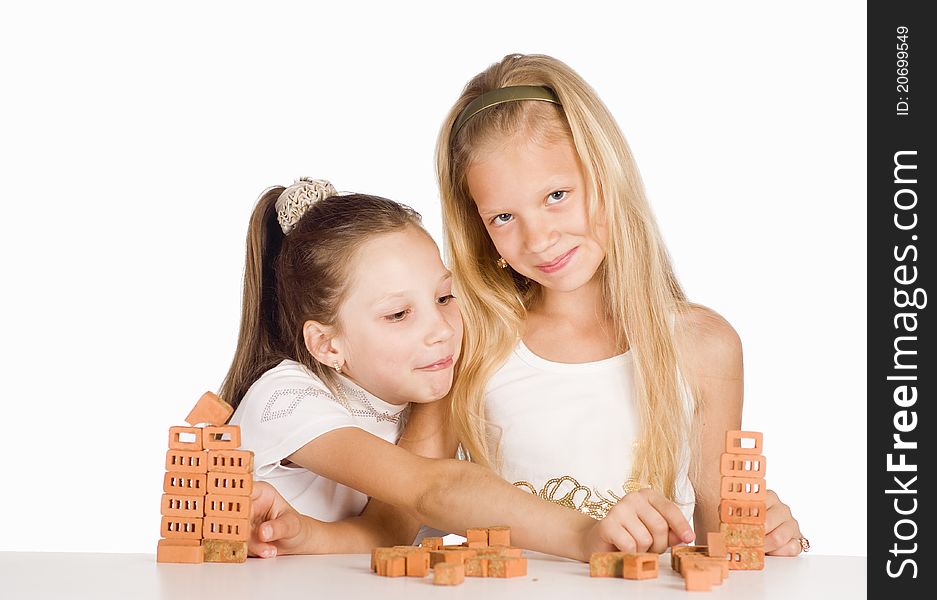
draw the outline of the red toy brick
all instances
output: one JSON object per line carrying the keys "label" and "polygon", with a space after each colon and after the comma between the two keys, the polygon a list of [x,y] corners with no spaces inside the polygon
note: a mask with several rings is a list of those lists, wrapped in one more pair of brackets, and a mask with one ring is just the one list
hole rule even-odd
{"label": "red toy brick", "polygon": [[758,501],[764,501],[766,494],[766,485],[764,479],[754,478],[726,477],[721,477],[721,498],[733,500]]}
{"label": "red toy brick", "polygon": [[169,449],[166,455],[165,467],[166,471],[172,471],[188,473],[208,473],[207,452],[203,450],[199,451],[193,451]]}
{"label": "red toy brick", "polygon": [[250,496],[252,492],[252,487],[253,481],[250,474],[220,473],[209,472],[207,476],[207,494],[227,495]]}
{"label": "red toy brick", "polygon": [[253,460],[254,452],[247,450],[207,450],[207,463],[208,467],[206,471],[222,473],[252,473],[253,469]]}
{"label": "red toy brick", "polygon": [[628,579],[638,580],[658,578],[658,555],[653,553],[639,553],[637,554],[627,554],[623,557],[622,570],[622,577]]}
{"label": "red toy brick", "polygon": [[727,554],[729,561],[728,568],[731,570],[762,570],[764,567],[764,560],[765,556],[763,547],[759,548],[751,547],[737,547],[727,546]]}
{"label": "red toy brick", "polygon": [[207,450],[232,450],[237,449],[240,445],[240,428],[236,425],[226,425],[222,426],[206,426],[203,430],[203,448]]}
{"label": "red toy brick", "polygon": [[488,546],[510,546],[510,527],[504,526],[494,526],[488,528]]}
{"label": "red toy brick", "polygon": [[157,562],[162,563],[184,563],[195,564],[202,563],[204,556],[200,541],[196,539],[160,539],[158,543],[157,554]]}
{"label": "red toy brick", "polygon": [[[726,436],[726,440],[725,453],[742,454],[758,455],[763,454],[763,434],[759,432],[755,432],[734,430],[735,431],[727,431]],[[752,447],[747,447],[747,441],[753,442]]]}
{"label": "red toy brick", "polygon": [[206,492],[206,474],[192,473],[166,472],[164,475],[164,480],[163,491],[168,494],[195,496],[204,496]]}
{"label": "red toy brick", "polygon": [[179,426],[174,426],[169,428],[169,449],[191,451],[200,451],[204,449],[203,444],[202,428]]}
{"label": "red toy brick", "polygon": [[766,514],[766,506],[764,501],[751,501],[727,499],[722,499],[720,503],[720,522],[727,523],[762,524],[765,522]]}
{"label": "red toy brick", "polygon": [[766,471],[766,458],[762,455],[740,454],[723,453],[721,456],[720,471],[722,476],[749,478],[764,478]]}
{"label": "red toy brick", "polygon": [[203,519],[194,517],[177,517],[163,516],[161,520],[161,536],[165,538],[182,539],[189,539],[200,540],[202,537]]}
{"label": "red toy brick", "polygon": [[722,533],[710,532],[707,535],[708,556],[723,559],[725,559],[727,554],[726,549],[726,542]]}
{"label": "red toy brick", "polygon": [[203,528],[203,538],[210,539],[244,541],[249,540],[250,530],[250,524],[249,519],[238,519],[222,517],[205,517]]}
{"label": "red toy brick", "polygon": [[161,515],[175,517],[203,517],[205,513],[205,500],[204,496],[200,496],[176,494],[163,494],[161,500]]}
{"label": "red toy brick", "polygon": [[205,498],[205,504],[204,508],[206,516],[213,516],[240,519],[244,519],[249,518],[250,514],[251,500],[249,496],[236,496],[228,495],[208,494]]}
{"label": "red toy brick", "polygon": [[197,402],[186,418],[186,422],[193,426],[200,424],[206,424],[216,426],[220,426],[224,424],[234,411],[233,407],[212,392],[208,391],[203,394]]}

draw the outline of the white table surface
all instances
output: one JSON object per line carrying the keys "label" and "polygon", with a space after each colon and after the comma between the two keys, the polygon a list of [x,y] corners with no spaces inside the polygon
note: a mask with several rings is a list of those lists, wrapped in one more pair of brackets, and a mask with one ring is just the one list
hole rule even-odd
{"label": "white table surface", "polygon": [[[467,578],[464,584],[453,587],[433,586],[431,576],[422,579],[378,577],[369,570],[370,555],[286,556],[269,559],[250,559],[244,564],[156,564],[155,554],[124,554],[0,552],[0,599],[9,600],[24,598],[119,598],[123,600],[143,600],[161,598],[202,598],[206,600],[269,599],[273,600],[333,598],[466,598],[490,600],[523,598],[577,600],[584,598],[647,599],[688,598],[682,578],[670,569],[669,554],[661,555],[658,579],[638,581],[589,577],[588,564],[528,552],[528,577],[508,579]],[[708,593],[694,592],[688,597],[801,600],[827,598],[846,600],[866,598],[866,557],[806,555],[795,558],[767,557],[764,571],[731,571],[728,579]]]}

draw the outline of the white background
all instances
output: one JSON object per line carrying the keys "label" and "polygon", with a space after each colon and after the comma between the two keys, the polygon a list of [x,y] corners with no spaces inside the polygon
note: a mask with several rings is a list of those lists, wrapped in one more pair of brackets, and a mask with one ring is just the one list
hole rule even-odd
{"label": "white background", "polygon": [[0,8],[0,185],[2,200],[0,345],[3,389],[0,550],[155,552],[168,426],[179,424],[204,389],[217,389],[233,355],[238,327],[245,233],[251,209],[261,189],[304,175],[329,178],[342,190],[376,193],[414,205],[438,242],[442,238],[432,153],[439,125],[467,79],[509,52],[542,52],[564,60],[592,84],[615,115],[631,144],[679,276],[692,299],[715,309],[732,323],[744,342],[746,377],[744,427],[764,431],[769,485],[790,505],[818,554],[866,555],[865,6],[856,2],[720,3],[476,2],[456,4],[350,3],[325,5],[164,2],[146,8],[128,3],[24,3]]}

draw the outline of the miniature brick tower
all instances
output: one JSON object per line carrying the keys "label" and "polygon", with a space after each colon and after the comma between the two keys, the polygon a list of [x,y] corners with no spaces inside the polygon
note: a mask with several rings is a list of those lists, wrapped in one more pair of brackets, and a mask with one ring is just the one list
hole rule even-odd
{"label": "miniature brick tower", "polygon": [[157,551],[157,561],[189,563],[214,562],[245,562],[247,555],[247,542],[250,531],[250,497],[252,490],[253,452],[237,449],[240,445],[240,431],[238,426],[224,424],[233,412],[233,408],[212,392],[205,392],[185,420],[190,425],[170,427],[161,510],[161,537]]}
{"label": "miniature brick tower", "polygon": [[726,452],[721,456],[720,532],[724,541],[729,562],[729,570],[759,570],[764,568],[765,519],[766,507],[765,502],[766,492],[765,481],[766,461],[763,452],[763,436],[761,432],[728,431],[726,435]]}

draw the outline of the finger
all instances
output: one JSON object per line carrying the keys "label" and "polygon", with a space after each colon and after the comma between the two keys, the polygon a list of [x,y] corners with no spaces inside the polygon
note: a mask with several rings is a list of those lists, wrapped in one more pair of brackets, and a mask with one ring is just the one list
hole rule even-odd
{"label": "finger", "polygon": [[649,533],[651,541],[647,548],[639,551],[649,551],[659,554],[665,551],[668,546],[670,530],[668,523],[651,505],[647,505],[638,509],[637,514],[643,525]]}
{"label": "finger", "polygon": [[[635,552],[643,553],[653,546],[655,541],[653,536],[638,513],[627,512],[626,514],[621,515],[621,526],[625,528],[635,544]],[[646,505],[642,508],[638,510],[653,511],[653,509]]]}
{"label": "finger", "polygon": [[671,547],[683,544],[683,539],[671,530],[668,529],[668,546]]}
{"label": "finger", "polygon": [[798,538],[792,539],[778,548],[770,552],[765,553],[774,556],[797,556],[802,552],[802,548],[799,536]]}
{"label": "finger", "polygon": [[300,533],[301,525],[296,515],[292,513],[287,514],[265,522],[260,525],[257,530],[259,541],[266,542],[274,542],[295,537]]}
{"label": "finger", "polygon": [[785,504],[778,502],[766,510],[765,517],[765,527],[766,531],[771,531],[775,529],[785,522],[794,520],[790,508]]}
{"label": "finger", "polygon": [[606,541],[616,547],[619,551],[629,553],[635,553],[637,550],[637,545],[634,539],[627,530],[620,526],[616,526],[607,532]]}
{"label": "finger", "polygon": [[765,547],[765,553],[771,553],[781,548],[791,540],[800,538],[799,528],[796,520],[791,519],[784,522],[772,530],[768,531],[766,526]]}
{"label": "finger", "polygon": [[766,492],[764,501],[767,509],[769,509],[773,506],[780,503],[779,498],[774,490],[766,489]]}
{"label": "finger", "polygon": [[277,552],[276,546],[272,544],[260,542],[255,539],[253,535],[248,542],[248,551],[249,555],[264,558],[271,558],[276,556]]}
{"label": "finger", "polygon": [[682,541],[689,543],[695,539],[695,535],[689,525],[687,520],[677,505],[665,497],[658,495],[653,495],[648,497],[651,504],[666,521],[670,529],[679,536]]}

